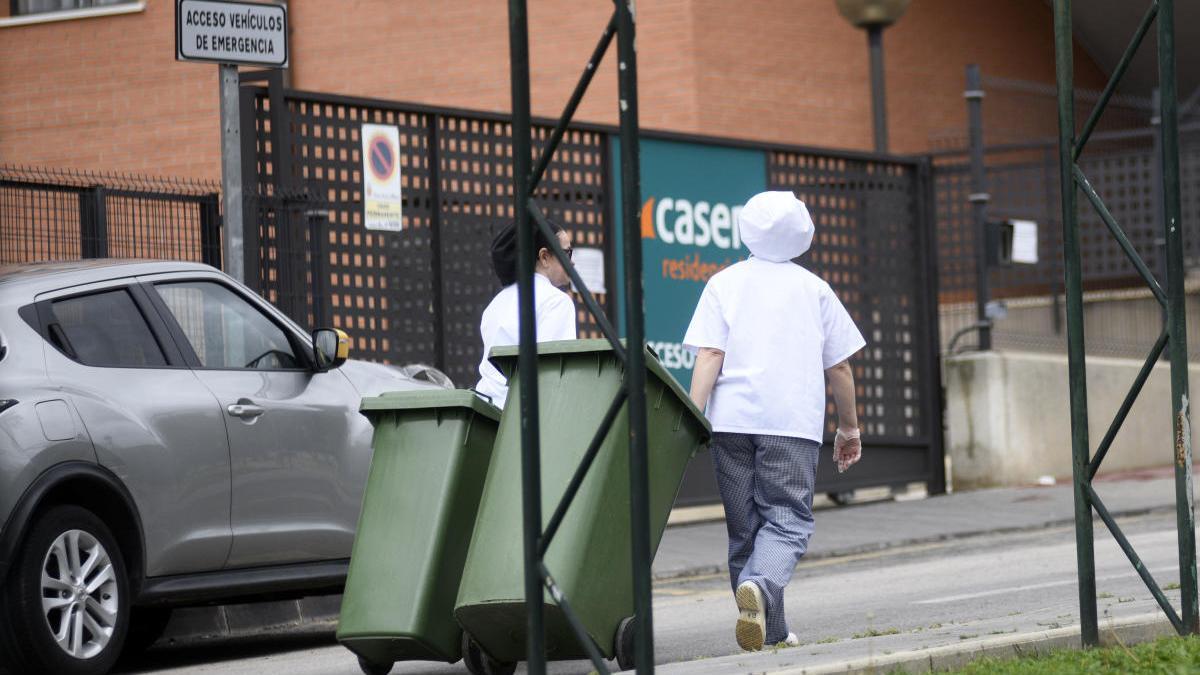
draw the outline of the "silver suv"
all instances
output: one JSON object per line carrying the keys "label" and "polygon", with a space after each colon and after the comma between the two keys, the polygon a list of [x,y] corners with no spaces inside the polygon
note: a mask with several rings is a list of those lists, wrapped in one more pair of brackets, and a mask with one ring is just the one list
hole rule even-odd
{"label": "silver suv", "polygon": [[159,636],[174,606],[338,592],[343,584],[371,454],[371,426],[357,411],[361,397],[388,391],[436,386],[389,366],[344,360],[349,341],[341,331],[318,330],[310,337],[275,308],[212,267],[187,263],[91,261],[0,268],[0,579],[0,671],[66,674],[107,672],[122,650],[145,648]]}

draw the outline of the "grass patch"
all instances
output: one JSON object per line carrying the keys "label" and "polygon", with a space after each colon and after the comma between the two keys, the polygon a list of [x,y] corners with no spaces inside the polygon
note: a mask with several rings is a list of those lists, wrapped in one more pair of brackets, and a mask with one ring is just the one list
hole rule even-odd
{"label": "grass patch", "polygon": [[1190,636],[1185,638],[1170,637],[1128,648],[1118,646],[1104,649],[1055,651],[1047,655],[1006,660],[983,658],[975,661],[960,669],[949,671],[957,675],[1138,675],[1192,673],[1200,661],[1200,637]]}
{"label": "grass patch", "polygon": [[896,635],[900,633],[899,628],[890,628],[879,630],[873,628],[861,633],[857,633],[852,636],[852,639],[859,639],[892,635]]}
{"label": "grass patch", "polygon": [[1102,592],[1096,595],[1098,599],[1110,599],[1114,597],[1113,593],[1106,592]]}
{"label": "grass patch", "polygon": [[839,637],[831,636],[817,641],[815,644],[831,644],[835,643],[840,642],[841,638]]}
{"label": "grass patch", "polygon": [[980,635],[976,634],[961,634],[957,637],[961,640],[967,640],[976,638]]}
{"label": "grass patch", "polygon": [[1170,583],[1164,586],[1163,586],[1161,590],[1165,591],[1180,590],[1180,584],[1176,583]]}

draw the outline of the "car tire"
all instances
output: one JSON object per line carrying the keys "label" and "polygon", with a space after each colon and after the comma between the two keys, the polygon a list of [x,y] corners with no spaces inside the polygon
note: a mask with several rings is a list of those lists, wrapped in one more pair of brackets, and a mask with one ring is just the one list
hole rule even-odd
{"label": "car tire", "polygon": [[67,675],[100,675],[110,670],[120,654],[125,639],[130,611],[130,589],[122,553],[108,527],[93,513],[78,506],[64,505],[47,510],[34,521],[4,584],[0,615],[0,661],[17,673]]}

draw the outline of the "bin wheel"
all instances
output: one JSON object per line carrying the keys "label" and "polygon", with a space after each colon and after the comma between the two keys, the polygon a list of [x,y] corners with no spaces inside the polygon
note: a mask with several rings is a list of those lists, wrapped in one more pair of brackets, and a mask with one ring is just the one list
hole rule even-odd
{"label": "bin wheel", "polygon": [[388,675],[393,668],[394,662],[382,663],[371,661],[359,655],[358,662],[361,671],[366,675]]}
{"label": "bin wheel", "polygon": [[634,643],[636,628],[635,617],[627,617],[620,622],[615,637],[615,651],[618,665],[621,671],[632,670],[636,664]]}
{"label": "bin wheel", "polygon": [[473,675],[511,675],[515,672],[517,664],[499,662],[486,653],[482,648],[469,634],[464,631],[462,639],[462,656],[464,664],[469,672]]}

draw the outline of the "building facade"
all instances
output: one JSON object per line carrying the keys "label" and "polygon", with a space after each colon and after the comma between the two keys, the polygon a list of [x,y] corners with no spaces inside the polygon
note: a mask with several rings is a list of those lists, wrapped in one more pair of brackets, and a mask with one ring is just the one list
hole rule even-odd
{"label": "building facade", "polygon": [[[14,0],[0,5],[0,163],[216,179],[220,176],[217,66],[175,62],[172,0]],[[646,128],[810,146],[868,149],[872,146],[866,37],[840,17],[832,0],[643,0],[637,4],[641,123]],[[500,112],[510,108],[506,3],[481,0],[291,0],[292,46],[288,85],[301,90]],[[965,142],[964,66],[977,62],[988,75],[1053,84],[1054,68],[1050,5],[1042,0],[917,0],[884,38],[891,151],[915,153]],[[579,76],[611,10],[607,1],[532,0],[529,4],[533,110],[537,115],[557,115]],[[576,119],[615,124],[616,76],[610,54]],[[1100,88],[1105,76],[1084,50],[1076,50],[1078,86]],[[1055,119],[1022,119],[1029,135],[1053,135]]]}

